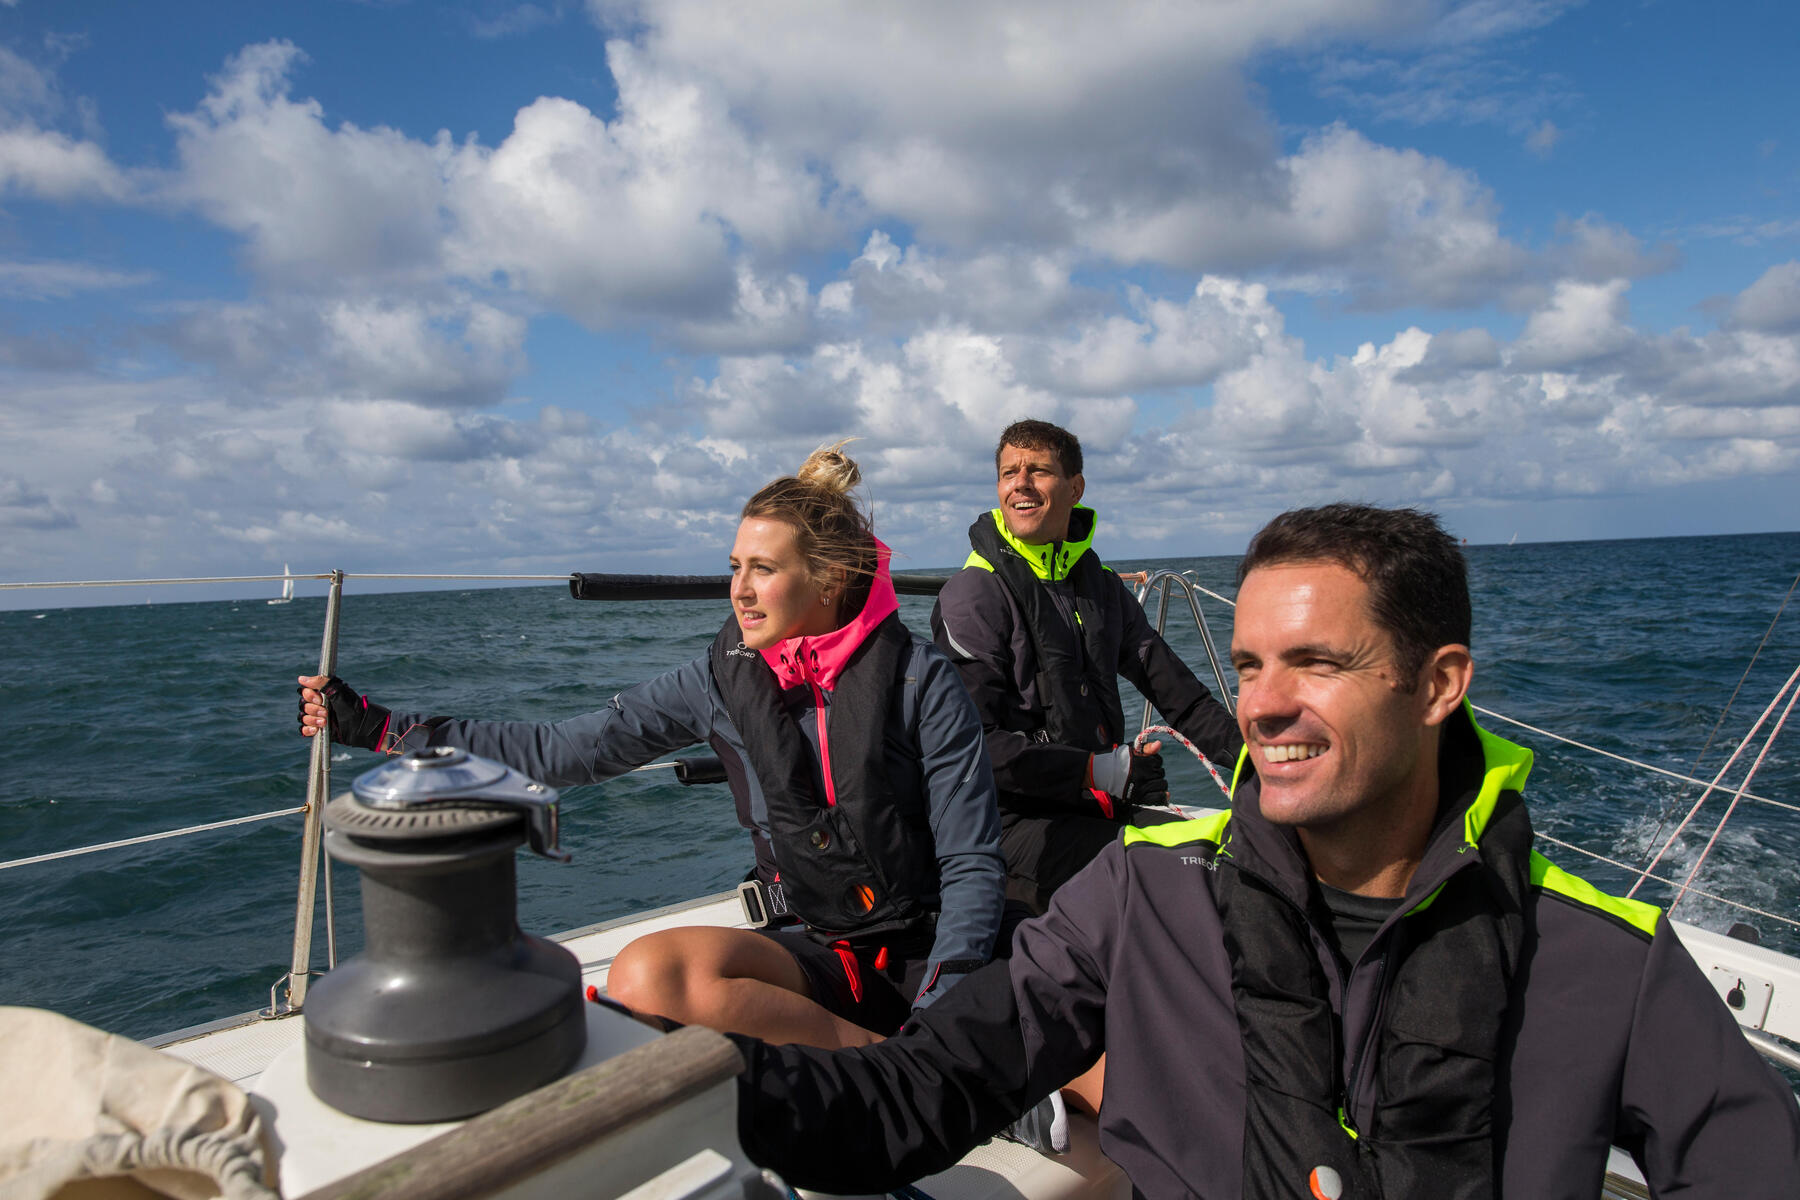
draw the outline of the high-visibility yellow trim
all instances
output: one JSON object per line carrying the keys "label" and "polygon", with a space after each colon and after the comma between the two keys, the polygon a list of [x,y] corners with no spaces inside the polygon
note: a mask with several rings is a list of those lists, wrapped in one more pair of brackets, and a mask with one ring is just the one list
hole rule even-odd
{"label": "high-visibility yellow trim", "polygon": [[1346,1110],[1343,1106],[1339,1106],[1337,1113],[1338,1119],[1341,1128],[1353,1140],[1359,1140],[1359,1135],[1356,1129],[1350,1124]]}
{"label": "high-visibility yellow trim", "polygon": [[[1092,509],[1082,505],[1074,505],[1074,511],[1090,514],[1086,535],[1080,539],[1040,545],[1026,543],[1014,537],[1005,523],[1003,510],[996,508],[990,511],[990,516],[1001,539],[1025,560],[1040,580],[1057,581],[1066,577],[1080,559],[1091,547],[1097,520]],[[993,569],[980,555],[972,553],[964,565]]]}
{"label": "high-visibility yellow trim", "polygon": [[1531,857],[1530,880],[1532,885],[1558,894],[1576,903],[1596,910],[1623,922],[1653,938],[1661,911],[1658,907],[1644,902],[1615,896],[1602,892],[1586,881],[1565,871],[1534,850]]}
{"label": "high-visibility yellow trim", "polygon": [[1417,905],[1403,915],[1410,917],[1426,911],[1445,889],[1447,882],[1438,886]]}
{"label": "high-visibility yellow trim", "polygon": [[1477,796],[1466,811],[1464,823],[1465,841],[1471,847],[1477,845],[1502,790],[1522,791],[1534,762],[1534,754],[1531,750],[1489,733],[1476,721],[1472,707],[1465,696],[1463,710],[1479,739],[1485,764],[1483,778]]}
{"label": "high-visibility yellow trim", "polygon": [[1229,795],[1235,799],[1235,793],[1238,785],[1250,761],[1250,752],[1247,744],[1242,747],[1232,774]]}
{"label": "high-visibility yellow trim", "polygon": [[1127,826],[1124,832],[1124,841],[1127,846],[1146,843],[1171,848],[1203,841],[1223,845],[1228,838],[1229,810],[1185,821],[1172,822],[1146,827]]}

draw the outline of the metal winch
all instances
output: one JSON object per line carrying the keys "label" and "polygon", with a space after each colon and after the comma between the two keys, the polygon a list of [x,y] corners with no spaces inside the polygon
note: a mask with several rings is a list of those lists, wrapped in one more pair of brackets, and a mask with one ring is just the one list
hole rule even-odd
{"label": "metal winch", "polygon": [[518,928],[514,850],[528,841],[534,852],[559,861],[556,792],[498,763],[446,746],[402,755],[359,777],[324,810],[326,851],[360,870],[366,948],[315,982],[305,1004],[306,1078],[317,1098],[349,1115],[385,1122],[435,1122],[470,1116],[534,1089],[564,1074],[581,1055],[587,1039],[579,962],[566,949]]}

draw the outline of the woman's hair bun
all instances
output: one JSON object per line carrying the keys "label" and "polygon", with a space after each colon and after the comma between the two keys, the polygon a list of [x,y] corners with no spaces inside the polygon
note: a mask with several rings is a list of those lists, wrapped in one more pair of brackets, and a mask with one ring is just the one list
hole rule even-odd
{"label": "woman's hair bun", "polygon": [[851,439],[845,439],[834,444],[820,447],[811,453],[795,474],[798,480],[836,493],[847,494],[861,481],[860,469],[855,461],[842,451]]}

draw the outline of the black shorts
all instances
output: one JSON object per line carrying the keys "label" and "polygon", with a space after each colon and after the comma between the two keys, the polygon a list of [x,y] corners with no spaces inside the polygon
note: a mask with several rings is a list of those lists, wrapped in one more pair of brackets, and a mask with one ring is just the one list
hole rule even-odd
{"label": "black shorts", "polygon": [[884,1037],[895,1033],[910,1015],[914,998],[924,989],[928,957],[909,958],[874,946],[852,948],[844,943],[829,945],[817,941],[800,925],[756,930],[777,942],[793,956],[810,986],[813,999],[828,1011]]}

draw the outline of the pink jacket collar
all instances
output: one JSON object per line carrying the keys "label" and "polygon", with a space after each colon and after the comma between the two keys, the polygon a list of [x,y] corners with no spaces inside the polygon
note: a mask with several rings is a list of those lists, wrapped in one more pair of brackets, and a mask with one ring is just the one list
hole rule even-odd
{"label": "pink jacket collar", "polygon": [[812,681],[827,691],[834,688],[836,679],[855,650],[875,628],[899,607],[889,568],[891,550],[876,538],[877,567],[866,602],[861,612],[847,624],[827,634],[785,640],[760,652],[784,689],[798,687]]}

